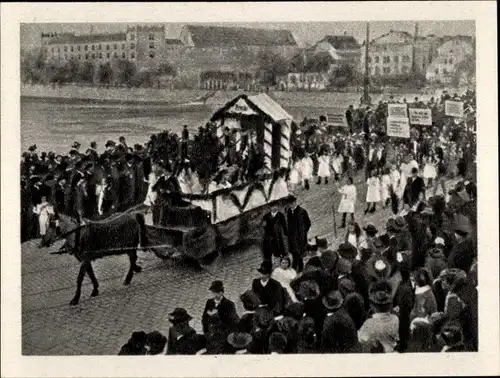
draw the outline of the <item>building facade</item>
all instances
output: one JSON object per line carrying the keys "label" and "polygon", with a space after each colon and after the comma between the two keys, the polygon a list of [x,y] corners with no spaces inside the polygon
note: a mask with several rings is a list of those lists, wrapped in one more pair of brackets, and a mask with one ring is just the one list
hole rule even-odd
{"label": "building facade", "polygon": [[[401,75],[408,75],[412,73],[425,74],[428,65],[431,63],[433,54],[433,41],[424,37],[415,37],[407,32],[391,30],[389,33],[384,34],[379,37],[374,39],[369,43],[368,64],[371,76],[376,77],[393,77]],[[363,73],[365,63],[366,55],[364,47],[361,54],[361,65],[360,69]]]}
{"label": "building facade", "polygon": [[345,34],[341,36],[333,35],[328,35],[316,43],[316,44],[313,48],[314,53],[318,54],[323,53],[328,53],[334,61],[331,68],[334,68],[344,64],[351,66],[357,69],[360,67],[362,53],[361,50],[361,46],[354,37]]}

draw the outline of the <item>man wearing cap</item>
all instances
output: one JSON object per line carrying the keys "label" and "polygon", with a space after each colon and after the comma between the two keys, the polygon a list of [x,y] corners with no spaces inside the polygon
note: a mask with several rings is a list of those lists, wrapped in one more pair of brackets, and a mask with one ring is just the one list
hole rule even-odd
{"label": "man wearing cap", "polygon": [[423,179],[418,175],[418,168],[413,167],[411,170],[411,177],[408,178],[407,183],[404,190],[404,195],[403,197],[404,203],[412,207],[417,203],[421,194],[423,194],[425,199],[425,183]]}
{"label": "man wearing cap", "polygon": [[279,210],[278,206],[274,204],[271,209],[271,212],[263,216],[264,235],[262,248],[263,256],[264,261],[272,261],[272,256],[279,257],[286,256],[288,252],[287,224],[284,215]]}
{"label": "man wearing cap", "polygon": [[136,184],[137,179],[136,175],[136,171],[133,162],[133,156],[130,154],[126,154],[125,157],[126,164],[123,167],[120,177],[120,185],[121,205],[124,210],[134,205]]}
{"label": "man wearing cap", "polygon": [[169,320],[172,324],[169,330],[168,338],[167,355],[194,355],[200,349],[196,332],[189,324],[189,321],[193,319],[184,308],[176,308],[173,312],[169,314]]}
{"label": "man wearing cap", "polygon": [[266,307],[276,315],[281,314],[284,306],[284,290],[280,283],[270,277],[272,272],[272,261],[264,261],[257,270],[262,276],[253,280],[252,285],[252,291],[256,294],[260,301],[262,306]]}
{"label": "man wearing cap", "polygon": [[321,340],[320,352],[333,354],[340,353],[352,353],[356,351],[358,346],[358,337],[356,327],[352,319],[343,307],[343,299],[342,294],[338,291],[333,291],[323,298],[323,304],[326,310],[326,316],[323,325]]}
{"label": "man wearing cap", "polygon": [[477,252],[474,247],[474,243],[470,237],[471,232],[471,228],[467,218],[459,214],[457,216],[457,220],[453,230],[455,234],[456,242],[453,247],[448,258],[448,267],[460,269],[466,272],[470,270],[474,260],[477,256]]}
{"label": "man wearing cap", "polygon": [[297,199],[294,198],[289,209],[288,208],[287,215],[288,237],[289,251],[293,258],[292,266],[299,274],[303,269],[304,264],[303,259],[307,245],[307,235],[311,226],[309,216],[306,210],[297,204]]}
{"label": "man wearing cap", "polygon": [[213,297],[207,300],[202,317],[203,334],[209,334],[211,323],[215,323],[213,319],[217,318],[220,322],[226,332],[228,333],[232,331],[238,322],[238,318],[235,307],[235,304],[224,296],[224,292],[223,281],[217,280],[213,281],[209,289],[213,293]]}

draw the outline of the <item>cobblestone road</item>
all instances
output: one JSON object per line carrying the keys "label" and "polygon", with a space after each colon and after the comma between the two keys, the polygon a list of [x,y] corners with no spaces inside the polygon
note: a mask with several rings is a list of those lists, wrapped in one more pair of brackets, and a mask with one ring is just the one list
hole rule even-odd
{"label": "cobblestone road", "polygon": [[[128,268],[128,256],[118,256],[93,262],[95,272],[100,284],[100,296],[90,298],[91,284],[89,278],[85,277],[80,305],[70,308],[69,303],[74,293],[79,264],[74,258],[68,255],[49,255],[55,249],[37,249],[38,239],[22,244],[22,355],[115,355],[127,340],[132,331],[139,330],[150,331],[157,330],[167,333],[169,325],[167,314],[177,307],[185,307],[194,318],[192,325],[201,332],[201,317],[205,301],[210,295],[208,288],[212,280],[219,279],[224,281],[227,297],[236,302],[238,312],[243,310],[238,296],[250,287],[252,279],[258,275],[256,269],[262,260],[259,247],[252,246],[229,252],[220,258],[207,270],[197,271],[193,268],[158,259],[152,254],[139,251],[139,263],[143,268],[143,272],[135,275],[130,287],[121,285]],[[309,236],[326,235],[335,247],[343,240],[345,231],[340,230],[337,239],[333,234],[333,222],[332,205],[337,207],[339,199],[336,184],[312,185],[311,190],[299,193],[299,203],[308,210],[313,224]],[[358,183],[358,203],[355,214],[362,225],[372,221],[380,230],[384,228],[390,210],[378,209],[375,214],[363,215],[366,186]],[[337,215],[337,226],[341,220]]]}

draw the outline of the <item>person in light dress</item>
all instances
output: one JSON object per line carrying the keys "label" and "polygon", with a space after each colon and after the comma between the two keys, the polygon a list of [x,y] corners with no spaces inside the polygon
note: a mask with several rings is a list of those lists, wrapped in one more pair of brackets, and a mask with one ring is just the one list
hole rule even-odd
{"label": "person in light dress", "polygon": [[313,176],[313,167],[314,169],[313,161],[309,154],[305,152],[305,156],[301,159],[300,173],[302,180],[303,185],[306,190],[309,190],[310,186],[310,180],[312,180]]}
{"label": "person in light dress", "polygon": [[151,207],[155,202],[157,198],[157,192],[153,190],[153,189],[162,173],[158,165],[153,163],[151,171],[148,176],[148,178],[144,181],[148,183],[148,188],[146,196],[144,203],[146,206]]}
{"label": "person in light dress", "polygon": [[301,174],[301,160],[298,159],[294,159],[289,178],[289,190],[293,192],[302,181]]}
{"label": "person in light dress", "polygon": [[423,172],[423,176],[425,181],[426,188],[430,188],[433,184],[433,180],[437,177],[436,165],[436,161],[434,155],[434,154],[431,150],[429,154],[425,159],[425,164]]}
{"label": "person in light dress", "polygon": [[103,208],[104,202],[106,198],[109,193],[109,186],[107,182],[107,178],[103,177],[100,184],[96,185],[97,208],[97,210],[99,215],[103,215],[104,210]]}
{"label": "person in light dress", "polygon": [[342,223],[341,228],[344,228],[346,223],[347,214],[350,214],[352,223],[354,221],[355,205],[357,198],[357,191],[353,181],[352,177],[347,177],[347,183],[339,189],[339,193],[342,195],[338,209],[338,212],[342,214]]}
{"label": "person in light dress", "polygon": [[381,201],[380,194],[380,182],[379,178],[375,175],[375,170],[372,170],[367,180],[367,187],[366,202],[367,206],[364,213],[367,214],[368,212],[373,213],[376,211],[376,204]]}
{"label": "person in light dress", "polygon": [[319,163],[317,184],[321,184],[322,179],[324,178],[325,185],[326,184],[328,184],[328,180],[331,175],[330,168],[330,156],[327,151],[323,151],[318,158]]}
{"label": "person in light dress", "polygon": [[38,215],[39,227],[39,232],[41,237],[41,241],[39,247],[40,248],[46,246],[46,234],[50,224],[51,217],[55,215],[54,208],[47,200],[46,196],[43,196],[40,203],[33,208],[33,212]]}
{"label": "person in light dress", "polygon": [[290,297],[293,302],[297,302],[297,299],[293,291],[290,286],[290,282],[294,280],[297,276],[297,272],[291,267],[291,260],[289,256],[283,256],[280,260],[280,265],[273,270],[271,277],[272,278],[279,282],[282,286],[286,290]]}
{"label": "person in light dress", "polygon": [[380,180],[381,195],[381,199],[384,208],[387,207],[390,201],[390,189],[392,184],[391,181],[390,173],[389,168],[384,168],[383,173]]}
{"label": "person in light dress", "polygon": [[344,159],[341,153],[339,152],[338,152],[333,156],[332,161],[332,167],[334,171],[335,179],[337,181],[339,181],[342,174],[343,173],[342,168]]}

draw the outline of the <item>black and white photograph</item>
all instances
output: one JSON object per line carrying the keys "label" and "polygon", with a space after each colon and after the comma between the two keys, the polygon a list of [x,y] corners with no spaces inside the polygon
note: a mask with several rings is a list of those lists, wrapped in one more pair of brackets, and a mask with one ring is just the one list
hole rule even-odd
{"label": "black and white photograph", "polygon": [[[462,18],[443,11],[463,2],[442,2],[437,15],[426,5],[425,12],[385,18],[372,16],[371,9],[393,6],[377,1],[345,19],[342,12],[362,4],[325,4],[333,11],[319,19],[298,15],[267,22],[264,3],[232,3],[231,10],[252,5],[252,16],[196,18],[196,3],[186,12],[151,11],[152,18],[130,12],[123,2],[124,17],[114,21],[94,11],[109,4],[96,3],[89,19],[49,16],[17,20],[18,46],[7,55],[2,47],[2,186],[7,179],[15,194],[2,196],[2,214],[7,201],[13,218],[2,218],[2,246],[9,236],[9,255],[2,253],[2,287],[6,265],[19,284],[9,296],[18,296],[18,319],[12,324],[3,321],[5,293],[2,288],[2,327],[19,326],[19,357],[114,357],[138,367],[152,363],[134,357],[157,355],[171,358],[159,364],[175,365],[179,356],[188,366],[212,357],[225,357],[237,366],[241,354],[268,361],[287,355],[294,364],[317,355],[361,365],[390,352],[398,362],[446,353],[448,364],[485,353],[498,373],[498,335],[498,287],[497,124],[497,107],[496,61],[496,43],[479,38],[486,27],[472,13]],[[4,86],[4,60],[14,61],[18,71],[16,88]],[[17,102],[14,127],[4,119],[4,97]],[[490,71],[480,71],[481,48],[492,53],[482,61]],[[222,11],[222,4],[206,3],[203,8]],[[14,133],[13,145],[5,145],[4,133]],[[478,2],[482,10],[495,8],[494,3]],[[6,148],[11,176],[4,171]],[[215,367],[198,374],[218,374]],[[400,11],[410,2],[395,2]],[[9,265],[11,253],[20,265]],[[56,5],[46,4],[46,14]]]}

